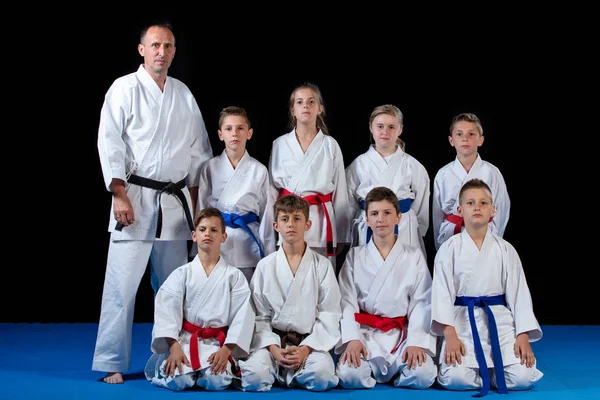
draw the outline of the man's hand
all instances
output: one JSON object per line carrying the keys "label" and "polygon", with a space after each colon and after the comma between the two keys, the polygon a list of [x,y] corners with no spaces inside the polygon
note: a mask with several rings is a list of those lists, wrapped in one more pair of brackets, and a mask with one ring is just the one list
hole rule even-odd
{"label": "man's hand", "polygon": [[113,208],[114,216],[117,221],[125,226],[132,225],[135,219],[133,207],[128,197],[124,180],[114,178],[111,183],[110,188],[113,194]]}

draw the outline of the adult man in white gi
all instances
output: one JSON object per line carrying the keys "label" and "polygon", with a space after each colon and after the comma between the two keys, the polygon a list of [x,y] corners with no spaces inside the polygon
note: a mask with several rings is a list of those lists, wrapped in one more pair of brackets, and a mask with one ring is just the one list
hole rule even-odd
{"label": "adult man in white gi", "polygon": [[111,233],[98,334],[92,369],[108,373],[103,380],[108,383],[123,383],[123,373],[130,368],[131,340],[135,296],[148,262],[150,262],[153,288],[155,292],[173,270],[189,261],[187,245],[193,225],[191,213],[194,209],[197,196],[198,171],[201,163],[213,156],[201,112],[192,94],[185,84],[166,74],[175,54],[175,38],[169,24],[152,25],[142,31],[138,51],[145,61],[136,72],[116,79],[106,94],[101,113],[98,137],[98,149],[106,187],[113,195],[109,228]]}

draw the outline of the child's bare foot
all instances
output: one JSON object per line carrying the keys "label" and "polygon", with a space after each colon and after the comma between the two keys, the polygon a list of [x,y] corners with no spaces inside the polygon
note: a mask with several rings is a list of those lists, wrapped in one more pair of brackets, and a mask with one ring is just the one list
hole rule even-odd
{"label": "child's bare foot", "polygon": [[118,372],[110,372],[106,374],[106,375],[103,379],[104,383],[115,384],[123,384],[124,382],[123,376],[122,373]]}

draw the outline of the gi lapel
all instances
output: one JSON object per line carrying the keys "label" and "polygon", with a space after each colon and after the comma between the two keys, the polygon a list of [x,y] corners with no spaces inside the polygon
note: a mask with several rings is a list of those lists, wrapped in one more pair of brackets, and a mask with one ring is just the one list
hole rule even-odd
{"label": "gi lapel", "polygon": [[321,154],[324,139],[324,135],[321,130],[317,134],[307,149],[306,153],[303,153],[300,145],[296,137],[295,130],[294,130],[288,134],[286,140],[295,157],[299,159],[300,161],[295,171],[292,171],[292,174],[288,181],[288,186],[286,189],[299,195],[303,194],[299,189],[306,185],[300,185],[305,179],[309,179],[312,177],[307,172],[308,167],[312,164],[317,154]]}
{"label": "gi lapel", "polygon": [[405,154],[399,147],[391,157],[388,165],[385,160],[375,149],[372,145],[367,152],[368,159],[375,164],[380,173],[378,176],[374,177],[376,184],[375,186],[379,186],[392,187],[392,183],[401,166],[405,159]]}
{"label": "gi lapel", "polygon": [[239,199],[240,187],[245,185],[241,180],[241,179],[244,174],[245,163],[248,158],[248,153],[246,152],[238,164],[238,167],[234,170],[224,150],[219,160],[220,166],[220,170],[227,171],[230,176],[228,181],[220,195],[217,205],[218,209],[224,212],[230,212]]}
{"label": "gi lapel", "polygon": [[[294,311],[298,306],[298,302],[302,302],[305,296],[302,291],[305,280],[313,262],[313,252],[308,246],[306,249],[296,273],[292,278],[290,287],[286,298],[281,310],[277,323],[278,330],[287,331],[291,330],[292,322],[294,318]],[[291,277],[292,275],[283,248],[278,249],[277,259],[278,265],[287,265]]]}
{"label": "gi lapel", "polygon": [[[227,266],[222,258],[221,258],[210,274],[197,290],[191,304],[190,309],[201,311],[206,305],[208,300],[212,298],[214,290],[216,286],[215,283],[219,281],[225,273]],[[197,268],[201,269],[201,272],[204,272],[204,268],[198,257],[195,257],[192,263],[194,264],[192,268]],[[189,320],[194,324],[198,321]]]}
{"label": "gi lapel", "polygon": [[156,153],[160,147],[156,144],[162,142],[158,139],[161,138],[166,130],[167,120],[167,116],[173,104],[174,99],[172,87],[168,76],[165,82],[164,92],[162,92],[156,83],[141,65],[136,74],[136,76],[140,81],[148,94],[156,101],[157,123],[152,134],[152,138],[148,146],[140,160],[136,166],[132,167],[128,174],[139,173],[136,171],[141,170],[140,175],[146,176],[142,169],[144,162],[147,158],[154,159],[157,155]]}
{"label": "gi lapel", "polygon": [[458,188],[455,199],[455,206],[452,211],[457,214],[456,208],[459,204],[459,197],[460,189],[464,183],[473,178],[479,176],[479,172],[482,165],[482,161],[479,155],[478,155],[474,163],[471,167],[468,174],[458,159],[456,158],[452,167],[453,171],[460,180],[461,183]]}
{"label": "gi lapel", "polygon": [[[488,231],[484,239],[481,249],[478,250],[473,267],[473,271],[465,282],[466,294],[488,295],[488,293],[481,293],[481,281],[477,278],[481,276],[487,277],[489,272],[490,267],[487,261],[492,250],[493,245],[495,244],[495,240],[490,236],[490,232]],[[476,250],[476,245],[465,230],[460,235],[466,235],[470,241],[469,245],[472,245]]]}
{"label": "gi lapel", "polygon": [[367,245],[367,249],[369,257],[379,269],[369,289],[369,295],[365,302],[365,311],[371,313],[375,306],[376,301],[379,294],[385,295],[383,288],[390,274],[393,270],[395,262],[401,253],[400,249],[399,240],[397,240],[385,261],[381,256],[372,239]]}

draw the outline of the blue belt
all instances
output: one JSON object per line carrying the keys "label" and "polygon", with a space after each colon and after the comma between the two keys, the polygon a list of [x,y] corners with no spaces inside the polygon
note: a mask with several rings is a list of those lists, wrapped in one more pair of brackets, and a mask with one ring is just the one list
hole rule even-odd
{"label": "blue belt", "polygon": [[[401,213],[405,213],[409,211],[411,207],[412,203],[412,199],[408,198],[406,198],[398,201],[399,207]],[[369,226],[367,229],[367,237],[366,242],[368,243],[369,242],[372,235],[372,230]],[[366,204],[365,200],[361,200],[360,203],[360,207],[362,210],[366,210]],[[397,236],[398,232],[398,225],[395,225],[395,229],[394,232]]]}
{"label": "blue belt", "polygon": [[489,306],[496,305],[502,305],[506,306],[504,295],[493,296],[469,297],[467,296],[457,297],[454,303],[455,306],[467,306],[471,329],[474,342],[475,353],[482,379],[482,387],[479,393],[472,397],[480,397],[484,396],[488,393],[490,386],[490,378],[486,361],[478,332],[474,315],[474,306],[485,308],[488,318],[488,324],[491,343],[494,367],[498,389],[498,393],[507,394],[508,392],[506,384],[497,328],[496,322],[492,312]]}
{"label": "blue belt", "polygon": [[248,226],[248,224],[258,221],[258,217],[253,213],[246,214],[240,215],[233,213],[227,213],[221,212],[227,226],[233,228],[241,228],[249,234],[253,239],[256,243],[259,249],[260,257],[263,258],[264,254],[262,249],[258,240],[255,236],[252,231]]}

